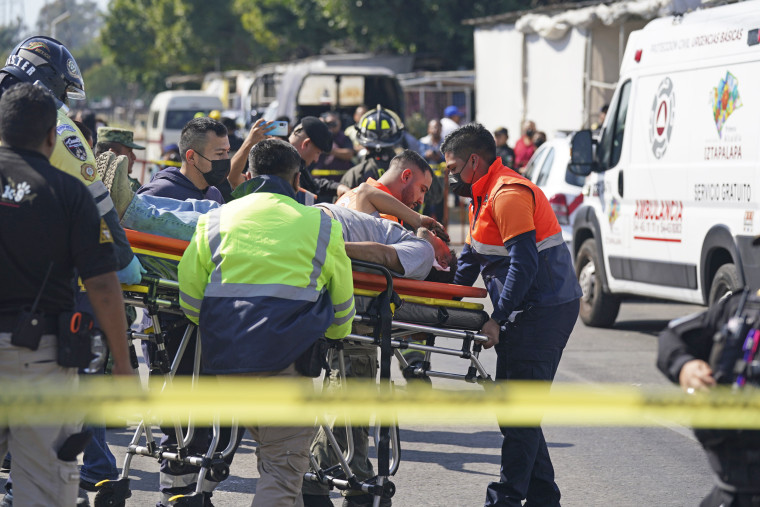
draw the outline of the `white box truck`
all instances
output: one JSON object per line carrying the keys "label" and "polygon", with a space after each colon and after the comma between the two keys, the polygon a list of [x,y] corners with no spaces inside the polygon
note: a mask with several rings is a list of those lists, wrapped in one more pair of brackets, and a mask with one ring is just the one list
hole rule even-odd
{"label": "white box truck", "polygon": [[678,16],[657,19],[629,36],[618,84],[597,142],[588,131],[577,132],[572,141],[572,170],[587,175],[584,203],[573,225],[573,246],[577,275],[583,289],[581,316],[586,325],[605,327],[615,323],[622,295],[638,295],[706,305],[741,286],[760,287],[760,247],[753,249],[752,240],[760,231],[760,34],[760,2],[752,1],[701,10]]}

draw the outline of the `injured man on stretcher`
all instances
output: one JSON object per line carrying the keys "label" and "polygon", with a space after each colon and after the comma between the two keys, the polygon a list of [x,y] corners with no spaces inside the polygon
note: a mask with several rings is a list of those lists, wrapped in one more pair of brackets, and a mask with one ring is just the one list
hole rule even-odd
{"label": "injured man on stretcher", "polygon": [[[377,191],[381,194],[371,202],[378,213],[397,215],[416,229],[416,235],[399,224],[373,215],[326,203],[317,204],[327,215],[341,223],[347,255],[351,258],[383,265],[399,276],[421,280],[426,279],[431,272],[452,270],[456,265],[456,255],[442,238],[448,239],[442,226],[433,219],[415,212],[390,195]],[[121,209],[121,225],[125,228],[175,239],[190,240],[199,216],[221,206],[214,201],[202,200],[192,200],[181,201],[169,198],[122,192],[112,196],[118,213]],[[245,183],[245,194],[260,192],[294,193],[290,183],[277,176],[257,173],[256,168],[251,166],[253,177]],[[127,178],[126,156],[117,157],[108,152],[108,170],[114,172],[112,185],[126,187],[118,181]]]}

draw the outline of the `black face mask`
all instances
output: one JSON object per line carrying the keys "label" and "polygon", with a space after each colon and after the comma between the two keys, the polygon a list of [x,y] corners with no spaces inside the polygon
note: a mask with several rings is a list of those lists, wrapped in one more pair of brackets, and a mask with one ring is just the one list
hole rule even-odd
{"label": "black face mask", "polygon": [[531,137],[535,134],[535,131],[530,129],[529,129],[527,130],[526,131],[526,136]]}
{"label": "black face mask", "polygon": [[468,198],[472,198],[472,189],[471,184],[465,182],[461,177],[461,173],[459,174],[449,174],[449,180],[450,190],[455,194],[461,197]]}
{"label": "black face mask", "polygon": [[230,158],[215,160],[210,160],[198,152],[195,152],[200,156],[211,163],[211,171],[204,173],[195,166],[197,170],[201,173],[207,183],[211,186],[217,186],[225,180],[229,174],[231,166],[231,160]]}

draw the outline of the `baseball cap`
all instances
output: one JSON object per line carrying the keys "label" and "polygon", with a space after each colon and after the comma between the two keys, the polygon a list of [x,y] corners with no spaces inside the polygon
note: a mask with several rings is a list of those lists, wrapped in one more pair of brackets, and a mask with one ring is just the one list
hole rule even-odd
{"label": "baseball cap", "polygon": [[111,127],[99,127],[97,131],[97,136],[98,142],[112,142],[121,144],[127,147],[140,150],[145,149],[145,147],[134,143],[134,134],[131,130]]}
{"label": "baseball cap", "polygon": [[446,107],[444,111],[444,116],[446,117],[450,117],[454,115],[463,116],[460,110],[454,105],[449,105],[451,106]]}
{"label": "baseball cap", "polygon": [[306,116],[301,121],[302,128],[306,134],[319,149],[324,152],[329,152],[332,150],[333,138],[326,124],[317,118],[312,116]]}

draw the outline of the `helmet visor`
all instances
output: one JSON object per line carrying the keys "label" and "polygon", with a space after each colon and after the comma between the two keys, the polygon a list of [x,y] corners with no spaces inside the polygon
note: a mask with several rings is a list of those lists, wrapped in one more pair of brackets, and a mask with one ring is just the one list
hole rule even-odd
{"label": "helmet visor", "polygon": [[84,90],[74,85],[69,85],[66,89],[66,95],[69,100],[84,100],[86,97]]}

